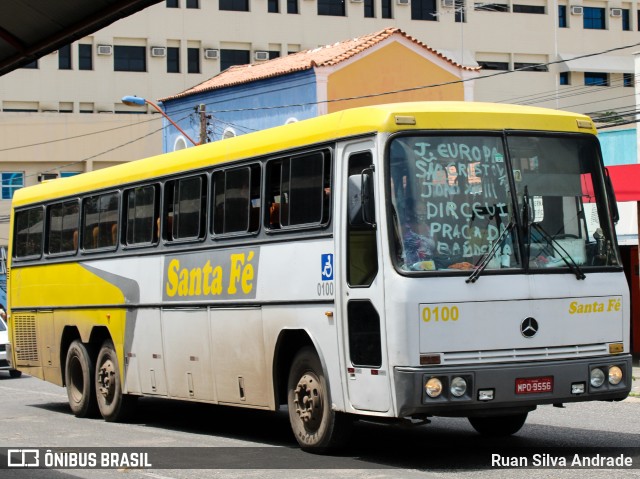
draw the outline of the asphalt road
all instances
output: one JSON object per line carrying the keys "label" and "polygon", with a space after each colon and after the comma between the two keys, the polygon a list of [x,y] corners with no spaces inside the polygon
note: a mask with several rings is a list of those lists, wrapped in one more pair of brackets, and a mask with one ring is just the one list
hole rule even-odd
{"label": "asphalt road", "polygon": [[[370,479],[405,478],[591,478],[640,478],[640,397],[631,397],[622,402],[570,404],[564,408],[542,407],[530,414],[526,425],[516,436],[504,439],[485,438],[476,434],[464,418],[434,418],[430,425],[417,427],[402,427],[359,422],[348,448],[329,456],[309,454],[299,450],[290,430],[286,411],[277,413],[145,398],[139,401],[138,412],[133,422],[126,424],[107,423],[99,419],[77,419],[70,413],[64,389],[30,377],[11,379],[5,372],[0,372],[0,431],[0,478],[117,478],[132,479],[235,478],[285,479],[292,478],[362,478]],[[83,452],[99,454],[124,449],[141,453],[152,447],[151,467],[134,469],[124,466],[111,469],[6,469],[8,448],[50,448],[55,452]],[[594,469],[571,467],[571,460],[576,454],[581,459],[595,454],[608,457],[622,456],[633,461],[633,467]],[[529,468],[505,467],[491,461],[496,453],[498,461],[527,460]],[[567,468],[558,463],[562,457],[570,462]]]}

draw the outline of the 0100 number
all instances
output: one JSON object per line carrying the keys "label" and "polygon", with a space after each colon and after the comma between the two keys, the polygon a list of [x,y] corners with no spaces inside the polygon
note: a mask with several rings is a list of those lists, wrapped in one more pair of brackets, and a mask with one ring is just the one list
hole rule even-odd
{"label": "0100 number", "polygon": [[422,319],[424,322],[428,322],[432,321],[437,322],[441,321],[445,322],[450,321],[457,321],[459,317],[459,308],[456,306],[436,306],[434,307],[424,307],[422,311]]}

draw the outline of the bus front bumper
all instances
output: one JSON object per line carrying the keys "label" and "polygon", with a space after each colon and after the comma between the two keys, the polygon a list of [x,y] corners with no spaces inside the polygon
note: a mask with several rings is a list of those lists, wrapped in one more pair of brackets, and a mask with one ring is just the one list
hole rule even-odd
{"label": "bus front bumper", "polygon": [[[598,400],[621,400],[627,397],[632,385],[632,361],[630,355],[618,355],[600,358],[568,359],[521,364],[498,364],[428,367],[396,367],[394,376],[399,417],[431,415],[438,416],[473,416],[509,414],[519,410],[530,411],[539,405]],[[430,387],[432,393],[441,385],[441,393],[433,398],[427,394],[425,385],[431,380]],[[623,374],[617,385],[610,382],[608,373],[616,381],[616,366]],[[600,386],[594,386],[591,381],[593,376],[604,380]],[[461,378],[467,387],[461,395],[462,386]],[[602,376],[596,369],[602,370]]]}

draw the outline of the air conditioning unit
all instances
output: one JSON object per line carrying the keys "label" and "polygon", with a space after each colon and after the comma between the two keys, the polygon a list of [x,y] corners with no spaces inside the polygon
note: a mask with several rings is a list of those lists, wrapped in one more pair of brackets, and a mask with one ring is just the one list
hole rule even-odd
{"label": "air conditioning unit", "polygon": [[150,51],[152,57],[165,57],[166,53],[166,48],[164,47],[152,47],[151,46]]}
{"label": "air conditioning unit", "polygon": [[620,8],[611,8],[610,11],[610,16],[613,17],[621,17],[622,15],[622,9]]}
{"label": "air conditioning unit", "polygon": [[37,175],[38,182],[48,181],[51,180],[59,178],[57,173],[41,173]]}
{"label": "air conditioning unit", "polygon": [[254,59],[257,61],[265,61],[269,59],[269,55],[268,51],[255,51],[254,54]]}
{"label": "air conditioning unit", "polygon": [[219,50],[217,49],[205,49],[204,52],[204,58],[210,60],[217,60],[219,57]]}
{"label": "air conditioning unit", "polygon": [[97,45],[97,54],[100,55],[105,55],[107,56],[112,55],[113,51],[113,47],[110,45]]}
{"label": "air conditioning unit", "polygon": [[582,15],[583,13],[583,7],[581,6],[571,6],[571,14],[574,15]]}
{"label": "air conditioning unit", "polygon": [[455,0],[442,0],[442,2],[441,3],[444,8],[454,8],[455,6]]}
{"label": "air conditioning unit", "polygon": [[398,5],[408,5],[410,4],[410,0],[396,0]]}

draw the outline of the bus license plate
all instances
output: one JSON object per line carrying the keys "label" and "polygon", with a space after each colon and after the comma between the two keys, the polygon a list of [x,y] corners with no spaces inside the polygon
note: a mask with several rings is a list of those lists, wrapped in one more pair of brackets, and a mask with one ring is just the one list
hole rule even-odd
{"label": "bus license plate", "polygon": [[553,376],[548,376],[546,377],[520,378],[516,378],[515,389],[515,394],[525,394],[548,393],[553,391]]}

